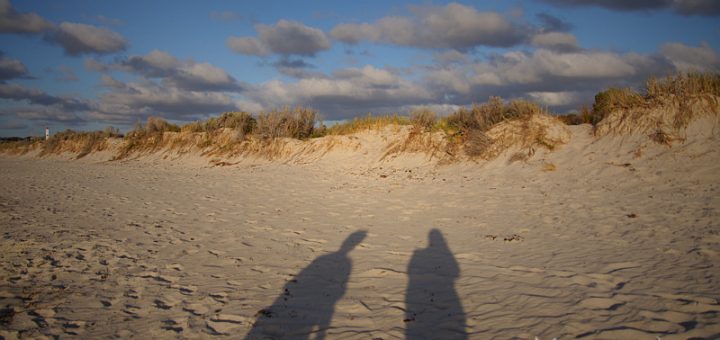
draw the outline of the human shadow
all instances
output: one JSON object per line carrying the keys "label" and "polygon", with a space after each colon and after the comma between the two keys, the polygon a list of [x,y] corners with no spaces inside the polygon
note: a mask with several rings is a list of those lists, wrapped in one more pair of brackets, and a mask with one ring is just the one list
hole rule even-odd
{"label": "human shadow", "polygon": [[460,271],[458,264],[451,252],[441,232],[434,228],[429,234],[429,243],[427,248],[415,250],[408,266],[408,286],[406,292],[406,304],[405,331],[406,339],[467,339],[465,313],[454,287],[455,280],[459,277]]}
{"label": "human shadow", "polygon": [[270,307],[260,310],[251,331],[247,334],[246,339],[309,339],[313,333],[316,339],[324,339],[334,312],[335,304],[345,293],[352,266],[352,262],[348,255],[366,236],[366,231],[358,231],[351,234],[343,243],[338,251],[318,257],[284,286],[283,290]]}

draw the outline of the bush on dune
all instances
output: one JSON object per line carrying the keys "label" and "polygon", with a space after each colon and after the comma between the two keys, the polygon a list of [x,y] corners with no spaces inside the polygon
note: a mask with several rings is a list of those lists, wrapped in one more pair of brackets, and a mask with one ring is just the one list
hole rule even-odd
{"label": "bush on dune", "polygon": [[593,111],[587,105],[583,105],[580,109],[578,113],[573,113],[562,115],[558,115],[557,118],[567,125],[573,125],[590,124],[594,125],[598,122],[595,122],[596,118],[593,114]]}
{"label": "bush on dune", "polygon": [[137,123],[134,129],[129,132],[125,135],[125,142],[118,152],[114,159],[121,159],[127,157],[130,153],[141,150],[154,150],[163,146],[164,134],[167,132],[179,132],[180,128],[176,125],[170,123],[161,117],[149,116],[145,124]]}
{"label": "bush on dune", "polygon": [[179,132],[180,128],[176,125],[170,123],[166,120],[160,117],[150,116],[144,125],[140,123],[136,124],[135,128],[126,135],[127,138],[138,138],[155,135],[160,135],[165,132]]}
{"label": "bush on dune", "polygon": [[518,120],[527,120],[534,115],[541,114],[548,115],[547,111],[536,104],[525,100],[514,100],[507,103],[503,102],[501,98],[497,97],[491,97],[487,103],[479,104],[473,104],[471,109],[461,108],[447,118],[448,125],[455,128],[462,137],[461,142],[464,146],[466,154],[471,157],[480,157],[489,156],[488,152],[492,144],[496,142],[495,138],[491,138],[487,132],[492,128],[503,122]]}
{"label": "bush on dune", "polygon": [[348,121],[331,126],[326,130],[325,135],[346,135],[368,130],[379,130],[387,126],[394,125],[408,125],[410,122],[407,117],[395,114],[382,116],[375,116],[369,113],[366,116],[356,117]]}
{"label": "bush on dune", "polygon": [[74,152],[79,154],[75,158],[81,158],[94,151],[99,151],[104,150],[107,146],[107,142],[108,138],[115,138],[122,137],[118,129],[110,126],[101,131],[77,132],[70,129],[56,133],[47,140],[42,142],[40,155],[57,154],[64,152]]}
{"label": "bush on dune", "polygon": [[412,111],[410,115],[410,119],[416,131],[414,132],[428,132],[432,131],[435,126],[437,122],[437,117],[436,113],[429,109],[425,108],[423,108],[416,110]]}
{"label": "bush on dune", "polygon": [[317,112],[309,108],[298,107],[292,110],[286,107],[280,110],[273,110],[269,112],[264,112],[259,114],[257,120],[257,126],[254,132],[262,139],[288,138],[305,139],[310,138],[313,134]]}
{"label": "bush on dune", "polygon": [[217,117],[212,117],[205,121],[197,121],[189,123],[181,127],[181,132],[200,133],[200,132],[213,133],[223,129],[231,129],[236,130],[243,134],[243,136],[251,134],[257,123],[255,118],[251,114],[244,112],[226,112]]}

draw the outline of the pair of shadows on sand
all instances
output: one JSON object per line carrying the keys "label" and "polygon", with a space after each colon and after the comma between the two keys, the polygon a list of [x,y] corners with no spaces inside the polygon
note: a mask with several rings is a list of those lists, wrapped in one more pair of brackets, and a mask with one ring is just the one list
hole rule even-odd
{"label": "pair of shadows on sand", "polygon": [[[348,255],[366,236],[366,231],[358,231],[349,236],[338,251],[319,257],[286,284],[282,292],[271,306],[260,311],[252,329],[245,339],[308,339],[313,336],[317,339],[324,339],[333,315],[336,302],[344,295],[352,267],[352,262]],[[454,283],[460,273],[459,267],[440,230],[434,229],[429,233],[429,246],[415,251],[408,266],[409,279],[405,297],[406,305],[405,326],[407,339],[466,339],[464,311],[454,287]]]}

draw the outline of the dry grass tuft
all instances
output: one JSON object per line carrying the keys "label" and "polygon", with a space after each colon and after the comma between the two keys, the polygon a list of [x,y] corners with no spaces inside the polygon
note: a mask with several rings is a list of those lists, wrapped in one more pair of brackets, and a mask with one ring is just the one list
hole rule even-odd
{"label": "dry grass tuft", "polygon": [[686,140],[685,130],[692,121],[701,116],[720,116],[720,74],[708,73],[696,74],[681,74],[661,79],[652,78],[647,81],[644,91],[644,95],[630,90],[602,92],[597,96],[593,111],[599,111],[603,119],[597,123],[595,131],[596,135],[602,136],[614,133],[639,133],[644,134],[654,141],[660,144],[671,145],[673,141]]}
{"label": "dry grass tuft", "polygon": [[212,117],[205,121],[198,121],[186,124],[180,128],[180,132],[191,133],[207,133],[212,134],[224,129],[232,129],[238,131],[243,137],[252,133],[256,127],[257,123],[256,119],[251,114],[244,112],[226,112],[218,117]]}
{"label": "dry grass tuft", "polygon": [[41,146],[43,142],[43,139],[39,137],[28,137],[26,138],[3,138],[0,142],[0,153],[15,155],[23,155],[35,150]]}
{"label": "dry grass tuft", "polygon": [[[548,147],[554,147],[555,143],[551,143],[542,138],[545,134],[542,124],[531,124],[532,118],[538,116],[549,116],[546,110],[534,103],[523,100],[515,100],[505,103],[498,97],[491,97],[487,103],[481,104],[475,104],[469,109],[461,108],[447,118],[447,125],[455,129],[460,136],[459,143],[463,145],[465,153],[472,158],[480,158],[489,159],[494,158],[511,146],[519,144],[526,147],[537,144]],[[544,123],[552,123],[552,121],[546,121]]]}
{"label": "dry grass tuft", "polygon": [[125,142],[119,150],[117,154],[113,159],[123,159],[135,152],[143,151],[148,152],[157,150],[165,146],[164,141],[164,136],[166,132],[179,132],[180,128],[176,125],[169,123],[164,118],[150,116],[145,125],[138,123],[134,129],[126,134],[125,138]]}
{"label": "dry grass tuft", "polygon": [[107,142],[109,138],[117,138],[122,136],[116,128],[112,127],[108,127],[103,131],[77,132],[69,129],[55,134],[47,140],[42,142],[40,154],[42,156],[53,154],[59,154],[65,152],[77,153],[77,159],[87,156],[90,152],[105,150],[108,146]]}
{"label": "dry grass tuft", "polygon": [[310,138],[313,134],[317,114],[315,110],[308,108],[298,107],[292,110],[286,107],[280,110],[273,110],[269,112],[263,112],[258,115],[256,134],[263,139],[288,138],[305,139]]}
{"label": "dry grass tuft", "polygon": [[332,126],[326,129],[325,135],[346,135],[368,130],[380,130],[391,125],[407,125],[411,123],[408,118],[396,114],[383,116],[373,116],[371,113],[363,117],[356,117],[349,121]]}
{"label": "dry grass tuft", "polygon": [[606,90],[598,93],[595,97],[595,101],[593,105],[592,124],[595,125],[614,111],[621,110],[636,109],[644,106],[645,102],[642,96],[633,90],[628,88],[610,88]]}
{"label": "dry grass tuft", "polygon": [[410,120],[416,132],[428,132],[432,131],[435,126],[437,122],[437,116],[435,112],[426,108],[416,110],[412,111],[410,115]]}
{"label": "dry grass tuft", "polygon": [[587,105],[583,105],[577,114],[573,113],[571,114],[561,115],[557,116],[561,121],[567,125],[573,125],[590,124],[595,125],[600,121],[599,117],[596,117],[593,112]]}

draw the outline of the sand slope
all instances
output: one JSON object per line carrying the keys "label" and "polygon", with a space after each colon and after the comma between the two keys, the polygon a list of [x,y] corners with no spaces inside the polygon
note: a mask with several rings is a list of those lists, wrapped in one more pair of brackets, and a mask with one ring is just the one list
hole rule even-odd
{"label": "sand slope", "polygon": [[294,339],[325,334],[329,338],[412,338],[418,334],[433,334],[446,338],[664,338],[710,337],[720,335],[720,154],[718,135],[702,125],[689,127],[703,132],[670,147],[653,143],[644,134],[594,138],[586,126],[571,127],[568,143],[552,152],[539,148],[529,160],[508,163],[514,149],[491,161],[437,165],[425,155],[401,154],[376,163],[367,163],[384,153],[382,135],[362,134],[339,141],[338,149],[363,150],[357,157],[347,150],[318,157],[296,157],[282,162],[229,160],[232,165],[214,166],[196,156],[152,155],[129,161],[105,162],[100,154],[73,162],[56,157],[45,158],[0,156],[0,223],[3,235],[0,245],[0,333],[5,338],[78,335],[82,337],[201,338],[222,335],[238,338],[286,335]]}

